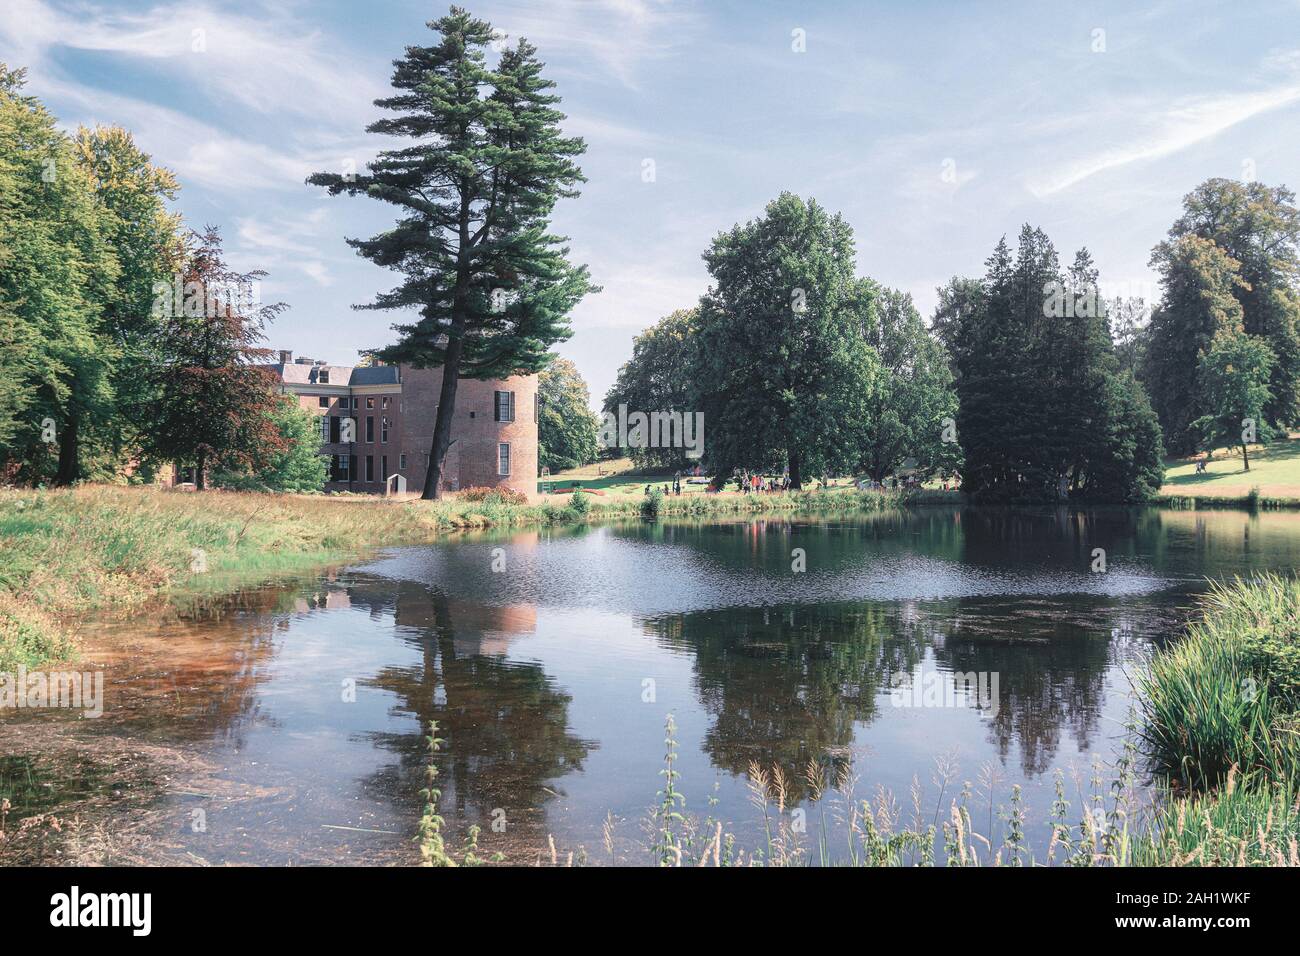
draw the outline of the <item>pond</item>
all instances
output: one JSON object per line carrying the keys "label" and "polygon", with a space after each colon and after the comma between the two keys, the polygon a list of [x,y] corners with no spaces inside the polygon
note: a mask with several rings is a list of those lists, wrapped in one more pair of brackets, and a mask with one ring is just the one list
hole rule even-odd
{"label": "pond", "polygon": [[445,742],[436,762],[449,844],[457,847],[470,823],[482,826],[481,850],[521,864],[577,852],[592,863],[650,863],[648,813],[664,783],[665,715],[675,718],[677,784],[693,817],[719,819],[746,852],[763,849],[764,822],[748,777],[752,765],[784,779],[785,819],[806,821],[805,844],[843,827],[843,788],[910,823],[946,818],[952,798],[969,781],[979,829],[998,842],[1011,786],[1023,787],[1029,845],[1042,855],[1059,770],[1076,820],[1082,801],[1110,781],[1132,703],[1131,681],[1155,645],[1176,636],[1211,579],[1292,569],[1300,556],[1300,514],[1155,509],[1023,510],[937,507],[843,519],[636,523],[481,535],[391,551],[328,573],[245,591],[209,607],[89,628],[81,668],[105,671],[104,714],[95,719],[62,709],[0,714],[0,793],[12,801],[11,819],[41,812],[78,818],[110,862],[305,863],[412,863],[427,762],[425,730],[434,719]]}

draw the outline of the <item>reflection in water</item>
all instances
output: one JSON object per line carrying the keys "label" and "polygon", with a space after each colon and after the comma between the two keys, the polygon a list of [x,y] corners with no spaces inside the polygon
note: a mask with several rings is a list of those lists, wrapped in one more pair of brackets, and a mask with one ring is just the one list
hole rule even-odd
{"label": "reflection in water", "polygon": [[[605,813],[634,822],[661,784],[664,714],[673,711],[680,729],[680,771],[694,811],[714,792],[713,814],[744,839],[758,837],[743,777],[751,762],[783,768],[794,801],[806,799],[804,768],[850,769],[866,788],[885,786],[904,799],[913,779],[929,780],[936,761],[956,755],[968,780],[987,762],[1025,790],[1030,840],[1045,840],[1052,772],[1112,757],[1130,705],[1129,676],[1156,644],[1176,634],[1208,577],[1225,578],[1295,565],[1300,557],[1300,515],[1115,509],[934,509],[844,520],[642,523],[472,537],[394,551],[361,567],[251,591],[148,621],[107,623],[88,636],[86,663],[106,668],[106,713],[98,721],[59,711],[0,713],[0,793],[14,804],[13,816],[52,812],[104,820],[135,860],[227,862],[413,862],[429,720],[448,743],[437,762],[452,845],[472,822],[485,826],[483,848],[523,863],[551,832],[562,846],[600,846]],[[997,698],[982,707],[897,707],[889,690],[919,675],[997,674]],[[1106,552],[1106,574],[1089,570],[1096,548]],[[806,573],[791,571],[795,547],[806,551]],[[505,811],[507,834],[491,832],[495,810]],[[192,828],[194,810],[205,812],[206,830]],[[496,549],[505,555],[505,571],[493,571]]]}
{"label": "reflection in water", "polygon": [[[367,683],[395,695],[397,711],[414,716],[416,728],[427,728],[436,719],[439,736],[447,742],[438,764],[443,814],[453,811],[468,821],[488,825],[493,809],[505,810],[511,823],[519,821],[517,810],[531,811],[545,802],[548,782],[580,769],[593,744],[568,733],[570,695],[559,690],[538,664],[505,660],[512,639],[535,630],[537,609],[529,606],[489,607],[451,599],[440,589],[397,582],[394,623],[405,641],[419,650],[419,665],[381,668]],[[370,785],[382,792],[410,793],[410,781],[422,782],[428,756],[423,733],[373,733],[375,744],[399,755],[400,765],[385,767]],[[403,787],[390,782],[397,773],[409,782]]]}

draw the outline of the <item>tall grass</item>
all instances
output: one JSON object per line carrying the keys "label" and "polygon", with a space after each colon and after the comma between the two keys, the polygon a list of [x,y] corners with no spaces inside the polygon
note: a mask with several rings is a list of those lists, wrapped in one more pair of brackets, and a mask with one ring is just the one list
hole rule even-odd
{"label": "tall grass", "polygon": [[1300,585],[1291,580],[1268,574],[1254,581],[1213,586],[1203,601],[1202,618],[1190,625],[1185,636],[1155,655],[1147,672],[1137,679],[1144,719],[1142,735],[1157,769],[1193,789],[1220,787],[1235,766],[1253,783],[1255,777],[1287,787],[1300,779],[1300,738],[1297,734],[1297,707],[1300,702]]}

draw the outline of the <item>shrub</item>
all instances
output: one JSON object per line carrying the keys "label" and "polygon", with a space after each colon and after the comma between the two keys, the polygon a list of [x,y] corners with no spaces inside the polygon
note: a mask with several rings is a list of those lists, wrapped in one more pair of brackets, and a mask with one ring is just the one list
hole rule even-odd
{"label": "shrub", "polygon": [[665,497],[664,492],[656,485],[641,503],[640,510],[642,517],[648,520],[658,520],[663,512]]}
{"label": "shrub", "polygon": [[569,502],[568,508],[574,515],[582,517],[587,515],[590,509],[590,503],[588,499],[582,492],[575,490],[572,495]]}
{"label": "shrub", "polygon": [[495,504],[516,505],[528,505],[527,495],[522,492],[506,487],[469,487],[457,493],[457,500],[465,502],[482,502]]}

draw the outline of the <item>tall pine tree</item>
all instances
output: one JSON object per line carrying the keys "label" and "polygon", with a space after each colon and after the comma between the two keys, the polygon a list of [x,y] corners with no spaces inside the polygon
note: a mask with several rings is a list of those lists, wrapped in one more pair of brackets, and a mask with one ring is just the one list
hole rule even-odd
{"label": "tall pine tree", "polygon": [[409,46],[391,76],[396,93],[375,103],[393,115],[370,124],[368,132],[412,139],[411,146],[382,150],[364,174],[317,173],[308,179],[335,194],[365,195],[397,206],[402,216],[393,228],[368,239],[347,240],[362,256],[404,275],[401,284],[362,308],[416,310],[418,320],[394,326],[401,336],[396,344],[375,353],[384,360],[442,369],[442,381],[423,498],[439,498],[442,492],[442,472],[460,377],[491,378],[538,371],[548,363],[548,347],[569,337],[568,313],[592,287],[586,268],[569,264],[563,238],[548,233],[549,217],[558,198],[575,196],[583,177],[573,160],[586,149],[581,139],[563,136],[553,81],[543,79],[535,48],[524,39],[502,53],[494,69],[486,59],[495,34],[491,25],[454,6],[449,14],[427,25],[439,36],[434,46]]}

